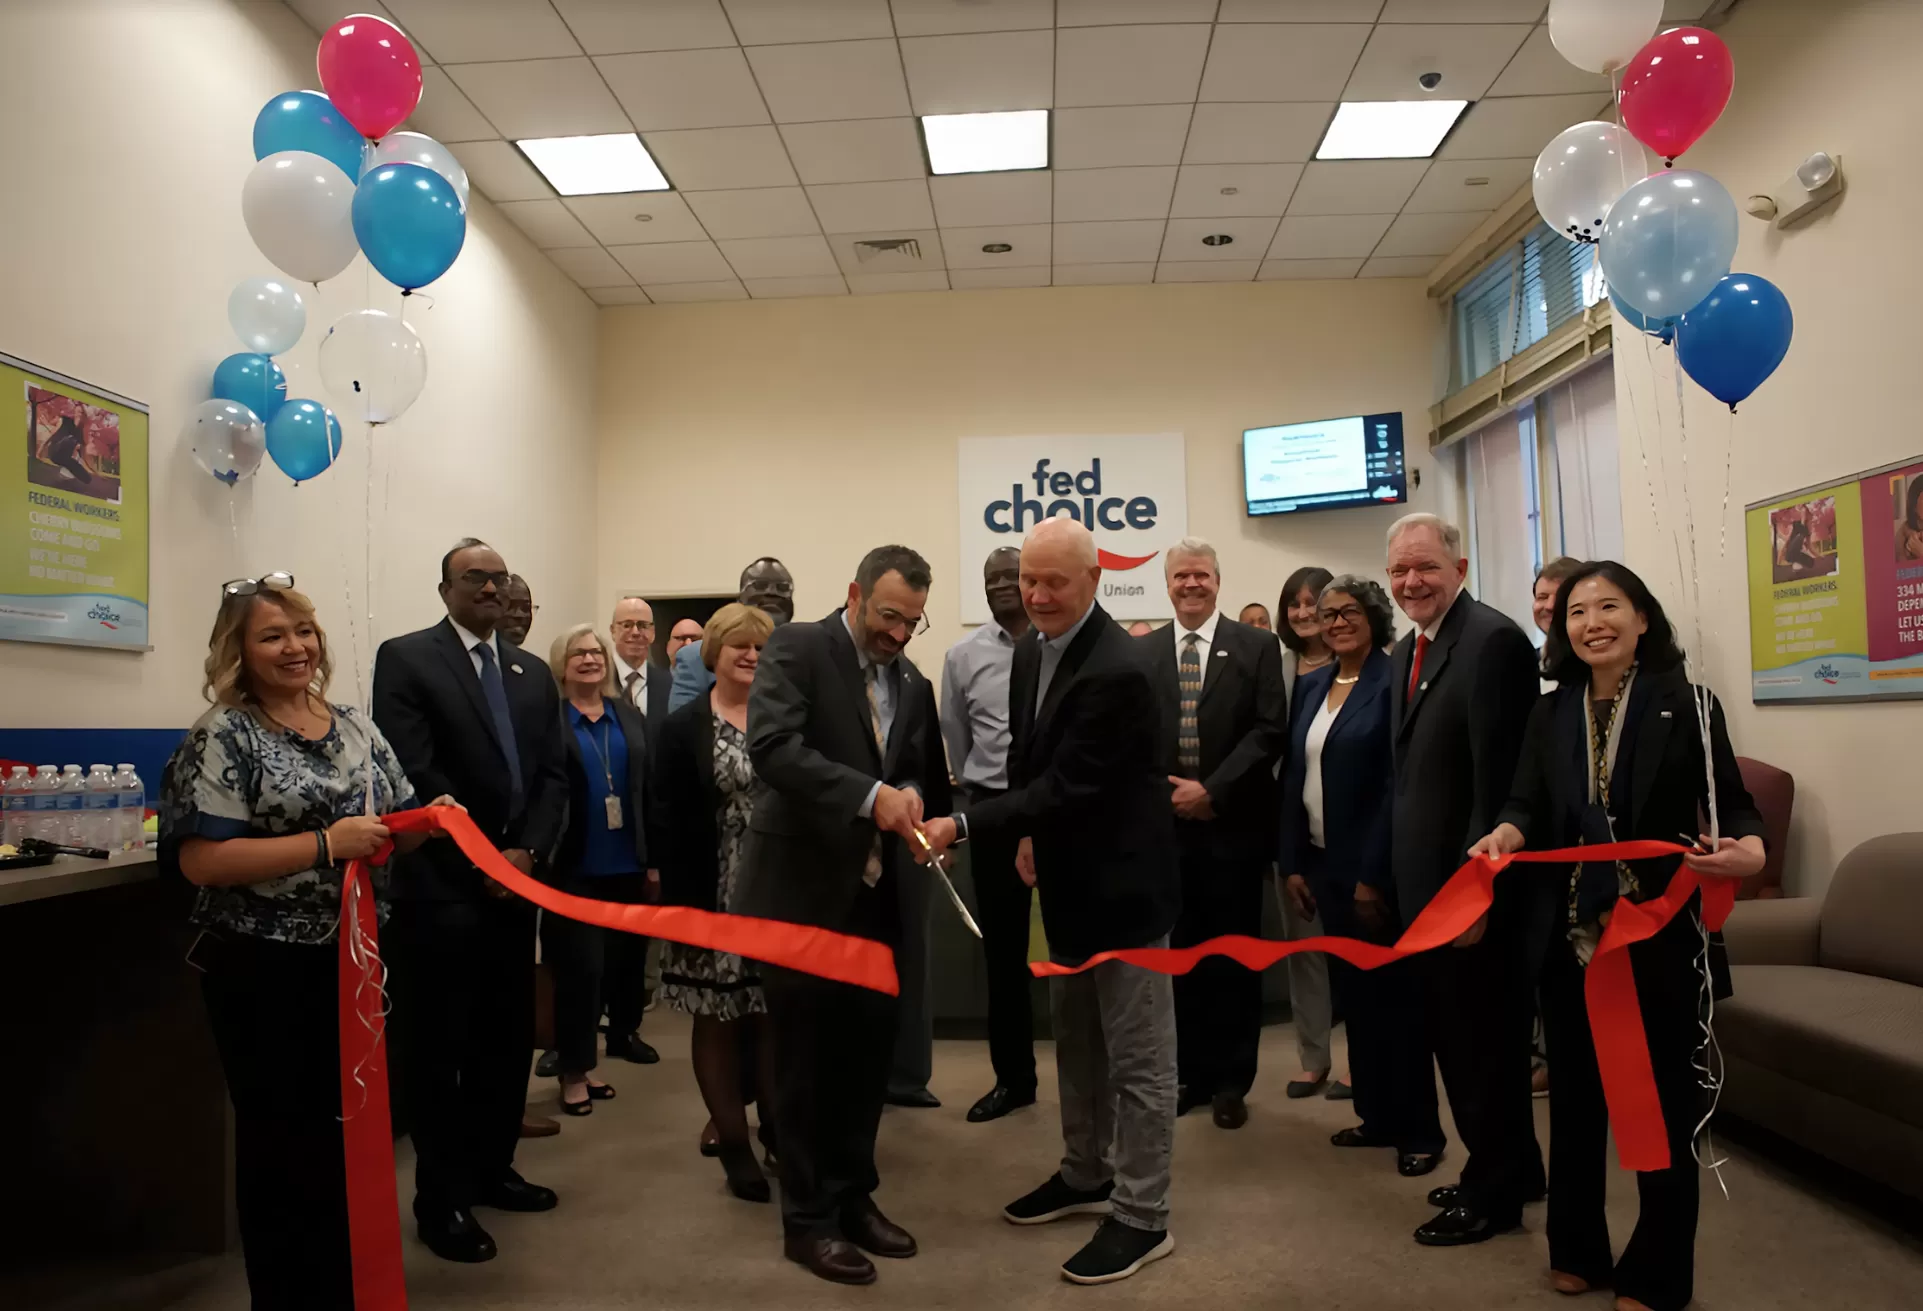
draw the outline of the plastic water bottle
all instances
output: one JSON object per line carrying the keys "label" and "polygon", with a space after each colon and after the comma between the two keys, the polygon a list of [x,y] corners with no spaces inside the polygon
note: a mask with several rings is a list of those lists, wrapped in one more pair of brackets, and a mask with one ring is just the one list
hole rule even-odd
{"label": "plastic water bottle", "polygon": [[145,802],[144,785],[132,764],[123,763],[118,766],[116,780],[119,796],[120,829],[122,836],[120,849],[131,851],[145,849]]}
{"label": "plastic water bottle", "polygon": [[59,796],[62,785],[62,776],[59,766],[46,764],[38,767],[33,780],[34,791],[27,836],[49,842],[64,842]]}
{"label": "plastic water bottle", "polygon": [[0,842],[17,848],[22,839],[28,835],[28,827],[32,812],[33,790],[30,769],[25,766],[14,766],[4,784],[4,819],[0,823]]}
{"label": "plastic water bottle", "polygon": [[88,845],[88,823],[86,809],[87,779],[80,766],[75,763],[62,766],[59,787],[56,794],[58,805],[58,842],[69,845]]}
{"label": "plastic water bottle", "polygon": [[85,838],[81,845],[110,851],[119,850],[118,790],[108,765],[95,763],[89,767],[84,800]]}

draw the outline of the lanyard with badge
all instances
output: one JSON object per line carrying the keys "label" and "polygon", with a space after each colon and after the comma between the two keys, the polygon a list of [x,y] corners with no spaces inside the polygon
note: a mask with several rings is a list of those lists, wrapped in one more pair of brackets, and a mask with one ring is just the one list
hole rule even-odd
{"label": "lanyard with badge", "polygon": [[607,790],[604,799],[607,826],[611,831],[623,828],[623,811],[621,797],[616,793],[610,759],[610,733],[608,722],[612,714],[610,709],[604,716],[599,726],[601,730],[601,744],[596,746],[592,730],[587,736],[588,745],[595,755],[604,775]]}

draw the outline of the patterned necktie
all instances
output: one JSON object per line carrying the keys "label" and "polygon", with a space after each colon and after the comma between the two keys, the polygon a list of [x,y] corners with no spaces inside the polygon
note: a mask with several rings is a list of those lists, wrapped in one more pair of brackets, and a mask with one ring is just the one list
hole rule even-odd
{"label": "patterned necktie", "polygon": [[[885,762],[886,746],[882,725],[877,689],[879,667],[871,664],[863,671],[871,728],[880,758]],[[883,869],[881,852],[882,844],[881,831],[877,829],[871,844],[862,875],[865,885],[872,887],[877,884]]]}
{"label": "patterned necktie", "polygon": [[637,670],[630,672],[625,680],[624,689],[625,696],[636,709],[645,712],[645,698],[641,672]]}
{"label": "patterned necktie", "polygon": [[1179,666],[1178,681],[1180,696],[1180,714],[1178,726],[1178,767],[1183,776],[1193,778],[1199,774],[1200,762],[1199,727],[1197,705],[1202,685],[1201,663],[1198,650],[1199,634],[1192,632],[1185,635]]}
{"label": "patterned necktie", "polygon": [[480,680],[493,724],[508,766],[511,789],[511,812],[519,812],[523,798],[523,784],[518,757],[518,749],[502,679],[493,649],[489,643],[479,643],[473,649],[480,661]]}

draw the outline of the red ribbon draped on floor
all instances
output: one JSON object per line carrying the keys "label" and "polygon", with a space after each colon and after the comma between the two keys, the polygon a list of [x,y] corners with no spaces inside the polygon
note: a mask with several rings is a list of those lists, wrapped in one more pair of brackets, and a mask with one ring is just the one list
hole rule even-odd
{"label": "red ribbon draped on floor", "polygon": [[[1641,903],[1619,900],[1585,975],[1585,993],[1603,1086],[1620,1158],[1625,1168],[1642,1171],[1666,1169],[1671,1155],[1626,947],[1652,937],[1684,910],[1695,891],[1702,891],[1704,923],[1719,930],[1735,902],[1736,880],[1702,879],[1680,862],[1662,897]],[[1367,970],[1432,949],[1446,949],[1491,908],[1494,878],[1510,863],[1559,863],[1648,859],[1686,852],[1675,843],[1643,840],[1471,859],[1447,881],[1392,947],[1334,935],[1282,942],[1229,934],[1187,948],[1134,948],[1100,953],[1074,967],[1039,961],[1029,967],[1036,976],[1073,974],[1113,959],[1165,974],[1185,974],[1207,956],[1226,956],[1252,970],[1263,970],[1300,951],[1323,951]]]}

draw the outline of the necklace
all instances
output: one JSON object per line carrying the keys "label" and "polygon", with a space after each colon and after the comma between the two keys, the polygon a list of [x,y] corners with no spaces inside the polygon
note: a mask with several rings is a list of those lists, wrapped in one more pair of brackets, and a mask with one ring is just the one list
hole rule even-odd
{"label": "necklace", "polygon": [[[310,742],[320,740],[285,722],[268,710],[264,704],[256,702],[261,714],[284,732]],[[331,718],[323,719],[312,711],[311,704],[302,706],[314,719],[320,720],[324,737],[327,727],[331,726]]]}
{"label": "necklace", "polygon": [[1350,677],[1343,677],[1338,674],[1334,680],[1335,684],[1343,686],[1352,685],[1360,680],[1360,672]]}

